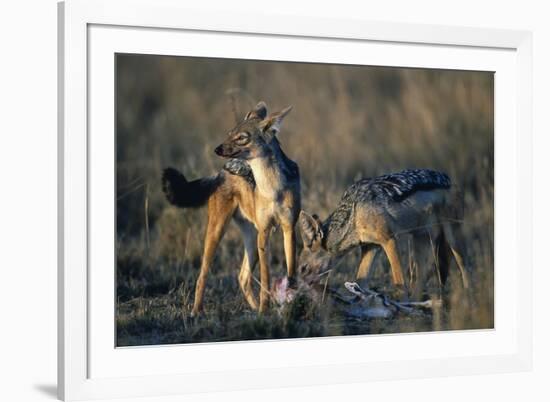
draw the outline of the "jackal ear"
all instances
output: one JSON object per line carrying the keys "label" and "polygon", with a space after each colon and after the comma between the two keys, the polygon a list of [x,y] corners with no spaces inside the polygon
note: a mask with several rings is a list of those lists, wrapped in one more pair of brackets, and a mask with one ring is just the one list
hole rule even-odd
{"label": "jackal ear", "polygon": [[301,210],[299,218],[302,240],[305,248],[311,249],[319,245],[323,237],[323,233],[321,223],[319,219],[316,215],[312,216]]}
{"label": "jackal ear", "polygon": [[284,119],[292,109],[292,106],[289,106],[284,109],[278,112],[273,113],[266,118],[262,122],[262,128],[264,132],[270,140],[274,136],[275,136],[279,133]]}
{"label": "jackal ear", "polygon": [[254,118],[258,118],[262,120],[266,118],[267,114],[267,106],[265,102],[261,101],[246,115],[245,120],[248,120]]}

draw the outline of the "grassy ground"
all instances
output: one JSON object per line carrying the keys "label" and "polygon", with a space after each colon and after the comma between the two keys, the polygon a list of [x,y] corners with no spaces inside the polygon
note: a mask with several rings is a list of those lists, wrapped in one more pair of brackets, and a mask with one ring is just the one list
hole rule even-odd
{"label": "grassy ground", "polygon": [[[259,62],[124,55],[117,58],[117,342],[119,346],[193,342],[405,332],[493,327],[493,77],[491,73]],[[224,162],[212,152],[234,124],[231,97],[242,116],[257,100],[265,100],[272,110],[294,105],[279,137],[284,150],[301,167],[303,208],[324,218],[336,205],[344,190],[356,179],[413,167],[425,167],[446,171],[465,194],[466,215],[462,229],[468,242],[467,261],[472,270],[473,288],[465,295],[454,275],[444,292],[445,308],[436,314],[413,318],[399,315],[396,319],[360,321],[346,319],[326,298],[321,305],[302,298],[282,311],[259,316],[249,310],[239,290],[236,278],[242,257],[242,243],[236,228],[231,225],[220,245],[205,292],[205,316],[195,320],[189,318],[200,261],[206,217],[206,210],[179,210],[167,204],[160,189],[161,170],[170,165],[182,170],[188,179],[214,174]],[[353,280],[359,257],[354,251],[329,276],[329,286],[343,292],[343,282]],[[274,278],[285,275],[281,234],[273,236],[270,268]],[[374,284],[390,292],[387,260],[379,258]]]}

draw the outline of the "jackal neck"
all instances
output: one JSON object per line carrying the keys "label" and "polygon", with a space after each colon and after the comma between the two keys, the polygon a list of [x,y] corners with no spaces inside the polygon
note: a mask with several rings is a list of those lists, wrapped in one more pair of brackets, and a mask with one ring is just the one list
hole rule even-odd
{"label": "jackal neck", "polygon": [[288,158],[281,149],[278,141],[275,137],[270,145],[270,148],[266,150],[262,156],[254,158],[248,162],[252,170],[257,190],[263,195],[271,198],[275,198],[278,192],[284,189],[290,182],[299,182],[299,173],[297,164]]}
{"label": "jackal neck", "polygon": [[249,164],[252,170],[256,186],[257,191],[266,197],[275,198],[276,193],[283,189],[285,186],[286,180],[283,173],[280,168],[279,164],[274,160],[273,155],[269,154],[264,156],[255,158],[249,161]]}
{"label": "jackal neck", "polygon": [[322,223],[323,236],[323,245],[331,254],[341,254],[346,252],[351,248],[357,246],[360,242],[355,230],[354,219],[355,206],[354,203],[341,202],[326,220]]}

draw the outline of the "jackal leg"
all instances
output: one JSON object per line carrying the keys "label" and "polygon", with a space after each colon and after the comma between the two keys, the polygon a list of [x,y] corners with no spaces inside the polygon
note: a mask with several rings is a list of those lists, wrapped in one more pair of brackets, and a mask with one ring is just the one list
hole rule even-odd
{"label": "jackal leg", "polygon": [[[413,300],[419,300],[426,288],[427,283],[430,276],[440,264],[435,260],[437,255],[436,247],[432,247],[431,234],[428,232],[421,231],[413,233],[409,236],[409,239],[412,243],[412,249],[410,247],[409,264],[412,264],[413,271],[415,274],[410,286]],[[431,269],[434,264],[435,268]]]}
{"label": "jackal leg", "polygon": [[287,275],[289,280],[293,280],[295,275],[296,255],[296,237],[294,225],[291,223],[282,225],[284,244],[284,248],[285,256],[287,267]]}
{"label": "jackal leg", "polygon": [[453,255],[456,263],[460,271],[464,288],[466,289],[469,288],[469,275],[465,267],[465,266],[462,255],[456,248],[452,247],[451,248]]}
{"label": "jackal leg", "polygon": [[397,246],[395,239],[391,238],[381,245],[385,252],[387,256],[390,263],[392,276],[392,280],[394,284],[405,288],[405,284],[402,267]]}
{"label": "jackal leg", "polygon": [[464,260],[463,258],[465,250],[465,242],[462,234],[457,224],[445,224],[443,227],[445,236],[449,247],[458,268],[460,272],[464,288],[469,288],[469,274],[465,266]]}
{"label": "jackal leg", "polygon": [[216,249],[223,234],[226,225],[234,210],[233,206],[224,200],[210,199],[208,207],[208,220],[205,238],[205,243],[203,255],[201,263],[201,270],[196,284],[194,305],[191,313],[193,316],[199,314],[202,309],[202,304],[207,276],[212,262],[214,258]]}
{"label": "jackal leg", "polygon": [[[440,296],[448,277],[451,252],[449,247],[446,241],[444,233],[438,223],[435,223],[423,230],[413,233],[413,248],[417,264],[418,279],[414,287],[412,287],[412,297],[417,301],[421,296],[425,289],[430,293],[436,292]],[[433,277],[433,285],[429,288],[426,286]]]}
{"label": "jackal leg", "polygon": [[356,279],[359,280],[364,280],[368,282],[372,276],[373,272],[372,266],[379,252],[379,247],[374,245],[361,245],[361,259],[359,267],[357,272]]}
{"label": "jackal leg", "polygon": [[252,277],[253,271],[258,259],[257,244],[257,231],[253,224],[241,217],[236,216],[235,219],[242,233],[244,242],[244,254],[240,272],[239,275],[239,282],[241,290],[246,300],[252,309],[257,310],[258,308],[258,304],[256,298],[253,293],[252,286]]}
{"label": "jackal leg", "polygon": [[269,228],[263,228],[258,231],[257,245],[260,265],[260,280],[261,284],[260,295],[260,301],[259,312],[262,313],[266,311],[269,305],[270,280],[270,276],[268,260],[268,246],[270,230]]}
{"label": "jackal leg", "polygon": [[435,272],[437,272],[439,277],[439,283],[442,288],[445,285],[449,275],[449,269],[451,253],[451,248],[447,241],[444,231],[440,231],[442,232],[437,235],[435,244],[436,258],[436,268]]}

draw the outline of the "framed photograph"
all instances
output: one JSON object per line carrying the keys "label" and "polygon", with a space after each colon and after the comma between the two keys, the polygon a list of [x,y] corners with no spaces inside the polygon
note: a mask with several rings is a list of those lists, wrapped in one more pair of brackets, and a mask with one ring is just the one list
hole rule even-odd
{"label": "framed photograph", "polygon": [[59,3],[59,397],[65,400],[156,396],[185,393],[528,370],[531,366],[531,36],[529,32],[267,15],[257,12],[229,15],[188,9],[177,1],[100,1],[72,0]]}

